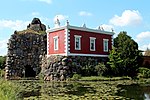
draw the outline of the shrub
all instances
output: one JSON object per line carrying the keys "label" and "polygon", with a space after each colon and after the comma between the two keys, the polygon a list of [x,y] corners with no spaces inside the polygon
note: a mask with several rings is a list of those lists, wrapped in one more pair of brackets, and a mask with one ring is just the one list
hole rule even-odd
{"label": "shrub", "polygon": [[95,71],[96,71],[98,76],[102,76],[103,74],[107,69],[104,63],[99,63],[99,64],[95,66]]}
{"label": "shrub", "polygon": [[91,64],[92,65],[87,64],[89,65],[82,66],[81,69],[81,75],[84,76],[95,76],[96,75],[95,70],[95,66]]}
{"label": "shrub", "polygon": [[150,78],[150,69],[142,67],[139,68],[138,78]]}
{"label": "shrub", "polygon": [[4,69],[5,64],[6,60],[6,56],[0,56],[0,69]]}
{"label": "shrub", "polygon": [[0,69],[0,78],[4,77],[5,71]]}
{"label": "shrub", "polygon": [[81,79],[81,75],[77,74],[74,74],[72,78],[72,80],[77,81],[80,79]]}

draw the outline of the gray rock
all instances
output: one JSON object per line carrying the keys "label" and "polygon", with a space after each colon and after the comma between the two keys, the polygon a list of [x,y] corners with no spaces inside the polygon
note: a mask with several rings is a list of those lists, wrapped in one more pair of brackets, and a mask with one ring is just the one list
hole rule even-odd
{"label": "gray rock", "polygon": [[[46,51],[42,51],[42,50],[46,50],[46,44],[47,40],[45,39],[43,40],[45,41],[40,41],[40,38],[46,38],[46,35],[34,33],[31,33],[27,31],[23,32],[25,33],[15,32],[17,34],[12,34],[9,40],[7,46],[8,44],[8,49],[6,65],[8,67],[8,71],[11,72],[13,72],[10,70],[14,70],[12,75],[11,73],[9,76],[9,77],[22,76],[20,70],[25,70],[26,68],[26,66],[30,66],[36,69],[37,70],[34,70],[36,74],[35,76],[39,74],[40,72],[41,66],[42,68],[42,63],[45,62],[46,64],[46,59],[42,59],[47,53]],[[39,27],[39,30],[43,30],[44,32],[45,28],[43,24],[41,22],[37,21],[39,22],[34,21],[36,22],[30,22],[32,23],[31,26],[34,25]],[[38,44],[37,45],[37,40],[40,43]],[[27,27],[31,29],[33,28],[29,27]],[[37,24],[41,23],[38,26]],[[42,25],[42,28],[39,26]],[[47,64],[43,65],[45,67],[46,65]]]}
{"label": "gray rock", "polygon": [[63,81],[65,80],[65,76],[63,75],[61,75],[60,80]]}
{"label": "gray rock", "polygon": [[45,76],[49,76],[51,71],[48,69],[47,68],[44,72],[44,74]]}

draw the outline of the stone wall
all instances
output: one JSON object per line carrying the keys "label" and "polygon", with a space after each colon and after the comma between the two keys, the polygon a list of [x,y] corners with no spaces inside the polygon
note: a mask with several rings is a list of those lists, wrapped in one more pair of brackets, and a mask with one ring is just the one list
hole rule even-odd
{"label": "stone wall", "polygon": [[106,62],[108,58],[94,57],[77,56],[67,56],[69,57],[63,56],[51,56],[47,58],[47,63],[42,68],[42,72],[44,75],[44,80],[50,81],[53,80],[57,81],[60,80],[65,80],[65,79],[73,76],[73,74],[78,73],[76,74],[80,74],[83,72],[81,71],[82,67],[93,65],[92,66],[94,67],[100,63],[101,62]]}
{"label": "stone wall", "polygon": [[[46,29],[44,25],[40,23],[36,22],[37,23],[30,24],[30,28],[28,25],[28,29],[19,32],[15,31],[14,34],[12,34],[8,42],[8,51],[7,55],[6,66],[5,71],[6,69],[6,73],[5,75],[6,79],[12,78],[23,77],[34,77],[40,73],[41,69],[41,64],[42,66],[41,60],[42,62],[42,57],[46,55],[47,53],[46,51],[47,47],[47,39],[46,34],[43,34],[39,33],[46,30]],[[45,28],[41,28],[41,26],[43,27]],[[35,20],[37,20],[36,18]]]}

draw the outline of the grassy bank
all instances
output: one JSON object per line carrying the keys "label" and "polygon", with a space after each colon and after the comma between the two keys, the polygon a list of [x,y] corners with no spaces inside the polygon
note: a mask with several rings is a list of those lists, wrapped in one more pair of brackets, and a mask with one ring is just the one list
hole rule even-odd
{"label": "grassy bank", "polygon": [[95,76],[91,76],[89,77],[80,77],[82,78],[78,80],[81,81],[113,81],[126,80],[131,80],[131,78],[129,77],[114,77],[110,78],[112,77],[107,77]]}
{"label": "grassy bank", "polygon": [[3,79],[0,79],[0,100],[19,100],[19,86],[16,84],[10,81],[7,81]]}

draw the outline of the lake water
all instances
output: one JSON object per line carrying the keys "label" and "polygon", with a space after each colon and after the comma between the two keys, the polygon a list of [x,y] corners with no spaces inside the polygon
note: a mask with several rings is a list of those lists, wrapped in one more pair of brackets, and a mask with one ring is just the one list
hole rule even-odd
{"label": "lake water", "polygon": [[126,99],[131,100],[129,99],[138,100],[150,100],[150,86],[149,84],[143,85],[132,84],[128,85],[121,85],[125,83],[125,81],[109,81],[91,82],[42,82],[36,81],[30,80],[32,81],[22,81],[18,83],[21,84],[22,89],[21,92],[24,99],[24,100],[28,100],[32,99],[37,100],[54,99],[61,100],[77,100],[82,99],[82,100],[86,99],[91,100],[91,99],[98,100],[109,100],[120,99],[118,100]]}
{"label": "lake water", "polygon": [[128,98],[131,98],[137,100],[150,100],[150,84],[141,85],[133,84],[131,85],[125,85],[119,86],[117,87],[121,87],[121,89],[118,93],[118,95],[124,96]]}

